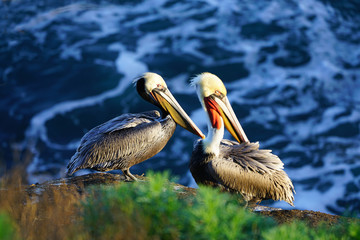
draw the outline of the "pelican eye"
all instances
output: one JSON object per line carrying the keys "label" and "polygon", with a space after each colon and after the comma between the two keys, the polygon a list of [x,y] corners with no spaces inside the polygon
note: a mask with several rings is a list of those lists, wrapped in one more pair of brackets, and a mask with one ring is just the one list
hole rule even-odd
{"label": "pelican eye", "polygon": [[219,90],[216,90],[215,93],[216,96],[222,99],[224,97],[224,93],[223,95]]}
{"label": "pelican eye", "polygon": [[157,88],[161,90],[165,89],[165,87],[161,84],[156,84],[156,88]]}

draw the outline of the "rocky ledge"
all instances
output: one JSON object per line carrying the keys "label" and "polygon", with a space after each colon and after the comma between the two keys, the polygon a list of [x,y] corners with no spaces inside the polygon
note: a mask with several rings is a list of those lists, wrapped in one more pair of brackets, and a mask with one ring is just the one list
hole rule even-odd
{"label": "rocky ledge", "polygon": [[[121,182],[128,183],[132,183],[125,180],[124,175],[105,173],[93,173],[85,175],[65,178],[45,182],[41,184],[34,184],[29,186],[26,190],[32,197],[38,196],[46,192],[50,192],[62,186],[62,187],[66,186],[72,189],[76,188],[79,194],[85,194],[86,187],[97,185],[107,185],[116,184]],[[343,216],[333,215],[315,211],[305,210],[286,210],[275,208],[260,206],[258,206],[252,210],[258,214],[263,214],[261,215],[272,217],[279,223],[289,223],[295,220],[305,221],[311,226],[316,226],[320,223],[325,223],[329,225],[333,225],[339,222],[339,220],[345,220],[349,218]],[[176,187],[182,190],[183,197],[196,194],[196,189],[177,184]],[[146,177],[135,175],[138,179],[146,181]]]}

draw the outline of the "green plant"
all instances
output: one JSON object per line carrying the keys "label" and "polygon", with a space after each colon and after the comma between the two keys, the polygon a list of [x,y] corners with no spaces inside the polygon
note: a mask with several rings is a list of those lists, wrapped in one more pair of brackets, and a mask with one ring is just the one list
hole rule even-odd
{"label": "green plant", "polygon": [[202,186],[199,189],[195,199],[193,208],[189,209],[190,221],[191,222],[195,233],[192,237],[200,239],[259,239],[261,230],[274,226],[276,224],[270,218],[266,218],[253,214],[243,207],[234,196],[226,193],[221,193],[217,190],[212,188]]}
{"label": "green plant", "polygon": [[322,239],[358,239],[360,231],[358,221],[352,221],[335,225],[330,227],[325,224],[321,224],[317,227],[311,227],[302,221],[293,222],[289,224],[278,225],[270,218],[260,216],[250,212],[243,207],[236,195],[220,192],[216,189],[203,186],[199,188],[195,196],[179,197],[181,190],[169,181],[169,173],[157,173],[149,172],[147,182],[122,183],[116,186],[103,186],[99,188],[93,188],[83,205],[82,214],[82,228],[85,238],[98,239],[216,239]]}
{"label": "green plant", "polygon": [[19,239],[17,233],[15,225],[13,221],[9,216],[9,215],[4,212],[0,212],[0,239],[5,240],[10,240]]}
{"label": "green plant", "polygon": [[360,239],[360,221],[351,221],[349,224],[348,228],[349,236],[353,239]]}
{"label": "green plant", "polygon": [[310,235],[311,235],[309,227],[303,222],[293,222],[290,224],[284,224],[263,232],[262,237],[266,240],[289,239],[300,239],[305,240],[312,239]]}
{"label": "green plant", "polygon": [[85,195],[79,195],[78,190],[75,186],[63,184],[47,186],[45,191],[39,195],[31,195],[27,188],[22,185],[16,176],[0,181],[1,190],[0,199],[0,239],[167,239],[311,239],[360,239],[360,220],[348,218],[332,226],[321,224],[316,227],[309,226],[306,221],[300,221],[279,225],[274,222],[271,218],[252,213],[243,207],[236,194],[221,193],[217,189],[201,186],[195,195],[168,181],[170,177],[169,172],[161,173],[149,172],[147,176],[147,181],[121,183],[114,185],[95,186],[86,190]]}
{"label": "green plant", "polygon": [[134,229],[138,237],[141,232],[141,238],[178,239],[213,239],[260,238],[261,229],[268,228],[275,224],[271,219],[258,216],[249,212],[240,205],[237,198],[225,193],[219,193],[216,189],[201,187],[195,197],[180,199],[174,185],[168,182],[169,175],[166,171],[164,174],[149,172],[148,177],[148,182],[137,182],[129,184],[123,184],[113,187],[103,187],[94,190],[83,206],[84,210],[83,214],[84,228],[90,238],[111,238],[129,233],[128,228]]}
{"label": "green plant", "polygon": [[169,173],[159,174],[150,173],[148,175],[150,181],[144,182],[137,182],[124,184],[120,184],[116,186],[106,186],[98,188],[94,188],[91,194],[83,204],[83,218],[84,230],[90,238],[100,239],[125,238],[138,239],[142,239],[148,236],[156,236],[160,235],[166,239],[173,239],[179,237],[181,227],[177,219],[182,216],[178,216],[183,206],[183,201],[178,201],[176,193],[168,182]]}
{"label": "green plant", "polygon": [[316,228],[311,227],[304,222],[300,221],[295,221],[289,224],[279,225],[267,231],[263,232],[262,237],[267,240],[288,239],[301,239],[308,240],[306,239],[329,240],[335,240],[360,239],[360,224],[359,220],[354,219],[345,222],[341,222],[333,226],[330,226],[324,223],[320,224]]}

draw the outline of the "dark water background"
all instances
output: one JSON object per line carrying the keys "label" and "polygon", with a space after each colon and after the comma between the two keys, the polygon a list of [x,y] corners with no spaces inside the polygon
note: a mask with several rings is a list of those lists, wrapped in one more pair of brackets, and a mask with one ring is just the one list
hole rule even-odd
{"label": "dark water background", "polygon": [[[229,1],[225,0],[185,1],[94,1],[57,1],[3,0],[0,4],[0,107],[1,173],[15,165],[28,163],[27,167],[29,183],[39,182],[64,176],[65,168],[83,134],[93,127],[123,113],[147,111],[155,108],[139,97],[130,82],[145,71],[157,72],[165,78],[171,91],[200,128],[206,133],[206,121],[194,90],[188,84],[191,77],[204,71],[212,72],[220,77],[228,88],[228,96],[239,119],[251,141],[260,141],[262,148],[270,148],[283,160],[287,172],[293,180],[297,192],[295,204],[298,209],[310,209],[333,213],[358,212],[360,205],[360,1],[294,0]],[[173,174],[179,176],[179,183],[196,186],[187,167],[195,136],[179,127],[165,149],[153,158],[132,168],[132,172],[140,174],[149,169],[159,170],[170,169]],[[275,206],[288,207],[283,202]]]}

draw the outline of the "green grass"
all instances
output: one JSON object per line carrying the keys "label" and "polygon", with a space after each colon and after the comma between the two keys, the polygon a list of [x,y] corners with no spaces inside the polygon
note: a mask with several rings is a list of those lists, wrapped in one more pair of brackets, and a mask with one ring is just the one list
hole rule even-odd
{"label": "green grass", "polygon": [[183,199],[178,198],[179,193],[174,189],[174,185],[168,182],[168,173],[160,174],[148,173],[149,182],[136,182],[129,184],[122,184],[115,187],[103,187],[93,190],[92,196],[88,198],[83,205],[83,229],[89,238],[99,239],[104,237],[110,239],[118,236],[119,232],[128,232],[121,226],[129,227],[139,233],[143,233],[143,237],[151,239],[228,239],[245,238],[258,239],[262,228],[276,225],[271,219],[258,216],[250,213],[239,204],[236,198],[228,194],[220,194],[217,190],[205,187],[200,188],[196,196]]}
{"label": "green grass", "polygon": [[329,227],[328,225],[323,224],[315,228],[310,227],[304,222],[299,221],[295,221],[290,224],[281,225],[264,232],[262,235],[264,239],[268,240],[279,239],[297,239],[308,240],[312,239],[323,240],[331,240],[360,239],[360,225],[359,221],[353,221],[344,223],[340,223],[334,226]]}
{"label": "green grass", "polygon": [[205,187],[200,187],[195,197],[178,198],[179,193],[174,189],[174,185],[168,182],[169,173],[148,173],[149,182],[138,182],[94,189],[91,194],[83,204],[83,217],[82,228],[88,238],[99,239],[107,239],[118,238],[129,233],[129,228],[137,234],[129,238],[140,239],[264,239],[268,240],[273,239],[360,239],[360,224],[356,221],[330,227],[324,224],[316,228],[309,227],[305,222],[294,222],[290,224],[278,225],[270,218],[264,217],[250,212],[240,204],[236,196],[225,193],[221,193],[216,189]]}
{"label": "green grass", "polygon": [[0,195],[0,239],[164,239],[262,239],[266,240],[283,239],[360,239],[360,222],[353,220],[331,226],[324,224],[314,227],[308,226],[307,222],[297,221],[287,224],[279,225],[271,218],[253,213],[244,208],[237,196],[226,193],[221,193],[216,189],[205,187],[200,187],[195,195],[186,192],[169,181],[169,173],[156,173],[148,172],[148,181],[125,183],[108,186],[104,185],[90,188],[85,197],[78,194],[76,188],[70,188],[66,186],[59,186],[35,202],[25,195],[24,188]]}
{"label": "green grass", "polygon": [[0,239],[3,240],[12,240],[19,239],[17,233],[16,229],[15,224],[8,214],[4,213],[5,212],[0,212]]}

